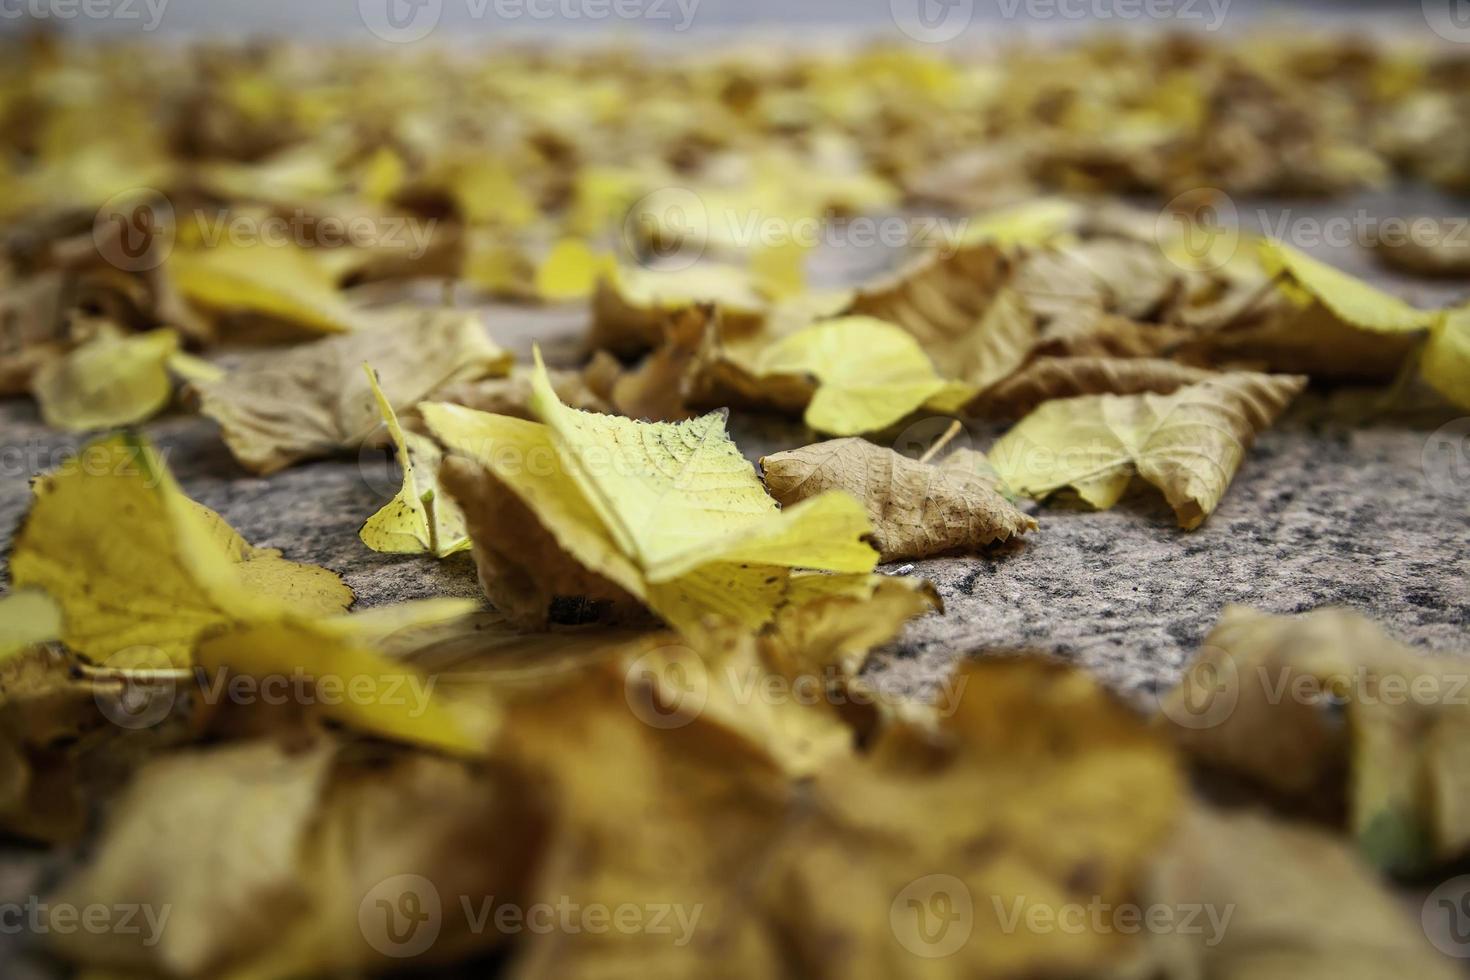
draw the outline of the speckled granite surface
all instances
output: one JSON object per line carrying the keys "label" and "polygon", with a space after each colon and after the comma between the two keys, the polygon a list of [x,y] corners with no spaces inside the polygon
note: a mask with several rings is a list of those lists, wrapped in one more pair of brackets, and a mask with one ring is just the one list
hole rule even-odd
{"label": "speckled granite surface", "polygon": [[[1423,460],[1432,432],[1457,417],[1451,409],[1356,425],[1328,419],[1325,395],[1313,392],[1258,442],[1215,515],[1197,532],[1180,532],[1162,498],[1146,489],[1106,514],[1039,507],[1040,529],[1017,546],[983,555],[916,562],[913,571],[937,583],[948,613],[919,620],[869,664],[873,679],[887,690],[924,696],[959,656],[992,650],[1037,649],[1077,662],[1145,708],[1154,692],[1169,688],[1226,603],[1243,603],[1282,613],[1339,603],[1363,611],[1405,641],[1440,652],[1470,651],[1470,471],[1456,476]],[[356,529],[397,487],[378,456],[315,462],[263,479],[250,477],[233,462],[209,420],[176,415],[155,420],[144,429],[162,448],[187,493],[220,512],[250,541],[341,572],[364,607],[434,595],[478,596],[473,562],[465,555],[446,562],[374,554],[359,543]],[[28,502],[27,476],[56,464],[77,440],[46,430],[29,401],[0,401],[0,540],[5,551]],[[485,315],[495,338],[526,358],[537,341],[553,361],[569,361],[584,324],[581,312],[493,308]],[[0,899],[44,892],[57,862],[37,852],[0,848]],[[798,424],[736,415],[731,430],[750,458],[813,440]],[[1421,302],[1446,302],[1470,294],[1470,284],[1398,284],[1400,291]],[[0,978],[55,976],[54,965],[16,960],[0,935]],[[850,254],[838,262],[858,279],[892,257]],[[1361,272],[1371,269],[1365,254],[1323,256]],[[993,432],[976,428],[971,443],[983,450]],[[931,438],[943,425],[920,420],[916,429]]]}

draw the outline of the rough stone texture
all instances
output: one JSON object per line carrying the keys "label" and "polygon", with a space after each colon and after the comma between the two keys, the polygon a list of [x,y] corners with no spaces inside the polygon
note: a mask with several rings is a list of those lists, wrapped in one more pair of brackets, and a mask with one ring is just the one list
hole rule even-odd
{"label": "rough stone texture", "polygon": [[[1408,422],[1382,420],[1362,426],[1323,420],[1324,395],[1314,394],[1259,441],[1215,514],[1197,532],[1181,532],[1161,496],[1146,487],[1109,513],[1033,507],[1042,527],[1020,544],[978,556],[919,561],[911,570],[937,583],[948,612],[916,622],[869,665],[872,676],[886,691],[930,695],[958,656],[1024,648],[1046,651],[1078,663],[1145,708],[1154,693],[1169,688],[1226,603],[1245,603],[1279,613],[1332,604],[1351,606],[1377,619],[1399,638],[1432,651],[1470,651],[1470,474],[1425,476],[1424,455],[1429,434],[1458,414],[1445,409]],[[360,523],[397,489],[397,479],[377,454],[300,465],[264,480],[249,476],[232,460],[209,420],[174,414],[146,425],[188,494],[217,510],[253,544],[281,548],[289,558],[318,563],[341,573],[357,594],[359,608],[434,595],[479,595],[473,563],[466,555],[445,561],[373,554],[355,536]],[[5,551],[28,502],[27,477],[59,463],[79,440],[46,430],[29,401],[0,402],[0,539]],[[485,311],[492,335],[526,360],[536,341],[553,362],[571,363],[584,322],[581,311],[492,308]],[[750,458],[814,440],[799,424],[736,415],[731,429]],[[38,892],[56,865],[38,852],[0,849],[0,902]],[[893,257],[851,252],[822,258],[822,278],[862,278]],[[1381,196],[1361,202],[1293,211],[1296,216],[1327,215],[1361,205],[1382,213],[1414,213],[1434,208]],[[1464,298],[1465,284],[1400,284],[1407,296],[1425,304]],[[1319,254],[1362,273],[1372,270],[1367,256],[1338,249]],[[934,437],[943,425],[922,419],[889,439],[900,444],[916,436]],[[995,430],[976,427],[967,433],[975,447],[984,449]],[[28,968],[13,958],[0,974],[23,977]],[[0,965],[9,956],[0,936]]]}

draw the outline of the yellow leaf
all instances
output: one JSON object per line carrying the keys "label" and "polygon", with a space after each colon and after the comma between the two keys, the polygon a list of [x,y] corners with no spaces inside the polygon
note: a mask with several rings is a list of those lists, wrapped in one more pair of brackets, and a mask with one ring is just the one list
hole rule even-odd
{"label": "yellow leaf", "polygon": [[937,375],[926,353],[910,335],[889,323],[866,316],[849,316],[816,324],[792,334],[761,351],[752,365],[757,376],[786,375],[810,375],[820,382],[805,411],[805,420],[814,430],[837,435],[851,435],[878,430],[902,418],[948,388],[944,380]]}
{"label": "yellow leaf", "polygon": [[535,291],[541,298],[555,302],[566,302],[586,299],[593,295],[599,281],[615,272],[616,263],[612,255],[596,253],[583,239],[569,238],[557,242],[536,270]]}
{"label": "yellow leaf", "polygon": [[285,561],[277,550],[249,546],[218,514],[186,498],[149,444],[127,433],[91,442],[61,468],[37,480],[33,506],[15,541],[10,572],[16,587],[38,587],[49,593],[64,610],[63,641],[76,651],[99,661],[117,656],[114,665],[159,666],[160,660],[187,667],[195,641],[208,630],[285,608],[306,616],[341,612],[352,602],[352,591],[327,569]]}
{"label": "yellow leaf", "polygon": [[0,663],[36,645],[60,639],[62,630],[61,608],[45,593],[38,591],[23,591],[0,597]]}
{"label": "yellow leaf", "polygon": [[[338,631],[296,617],[272,623],[239,626],[206,636],[198,645],[195,661],[206,670],[226,670],[259,678],[289,678],[299,671],[311,678],[318,692],[316,701],[325,715],[353,728],[390,739],[464,755],[483,754],[488,747],[496,716],[484,705],[457,702],[436,693],[433,681],[424,672],[375,648],[364,636]],[[405,607],[408,612],[425,612],[434,620],[446,610],[414,603]],[[458,604],[449,611],[463,612]]]}
{"label": "yellow leaf", "polygon": [[1306,384],[1306,378],[1233,372],[1186,386],[1169,395],[1087,396],[1045,402],[1002,437],[988,454],[1007,487],[1040,498],[1069,487],[1094,508],[1107,509],[1117,503],[1136,474],[1163,491],[1184,529],[1195,529],[1215,509],[1257,434],[1270,425]]}
{"label": "yellow leaf", "polygon": [[312,254],[295,246],[258,244],[247,246],[225,242],[197,251],[178,249],[169,257],[166,268],[180,292],[189,301],[217,315],[248,314],[289,329],[309,333],[337,333],[355,330],[360,324],[359,313],[350,307],[337,289],[333,276]]}
{"label": "yellow leaf", "polygon": [[1385,333],[1397,333],[1424,330],[1434,325],[1440,315],[1433,311],[1420,310],[1336,268],[1311,257],[1279,241],[1263,240],[1261,244],[1261,260],[1269,274],[1285,274],[1291,284],[1311,299],[1321,303],[1343,322],[1362,329]]}
{"label": "yellow leaf", "polygon": [[360,540],[374,551],[389,553],[430,553],[441,558],[470,548],[463,514],[439,485],[437,473],[442,454],[433,441],[417,434],[404,432],[392,405],[383,393],[372,367],[364,366],[383,421],[388,429],[403,476],[403,486],[392,500],[367,520],[359,532]]}
{"label": "yellow leaf", "polygon": [[1082,206],[1066,198],[1044,197],[1026,203],[993,210],[976,216],[965,222],[958,244],[968,245],[991,242],[1004,246],[1046,244],[1075,227],[1086,212]]}
{"label": "yellow leaf", "polygon": [[1445,397],[1463,409],[1470,409],[1470,308],[1448,312],[1433,329],[1421,356],[1420,370],[1424,379]]}
{"label": "yellow leaf", "polygon": [[[665,581],[702,564],[722,559],[862,573],[872,569],[876,554],[858,539],[869,530],[861,506],[845,494],[819,498],[781,512],[725,431],[723,415],[713,414],[682,423],[643,423],[624,418],[583,412],[560,404],[538,353],[532,408],[552,432],[564,454],[568,472],[625,554],[634,559],[652,582]],[[822,534],[807,537],[820,526]]]}
{"label": "yellow leaf", "polygon": [[134,424],[152,417],[169,403],[173,388],[167,365],[178,347],[178,335],[171,330],[163,329],[126,337],[108,328],[61,359],[43,365],[32,380],[32,389],[47,425],[72,431],[82,431]]}

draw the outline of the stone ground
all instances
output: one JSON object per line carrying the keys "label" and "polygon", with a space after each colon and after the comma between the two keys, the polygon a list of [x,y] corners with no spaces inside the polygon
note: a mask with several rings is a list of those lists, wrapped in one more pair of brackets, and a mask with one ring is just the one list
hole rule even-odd
{"label": "stone ground", "polygon": [[[1040,529],[1019,545],[997,553],[914,562],[913,572],[936,582],[948,612],[918,621],[872,659],[869,672],[885,689],[924,696],[960,656],[1023,648],[1046,651],[1079,664],[1142,706],[1172,685],[1225,604],[1240,603],[1280,613],[1338,604],[1360,610],[1408,643],[1440,652],[1470,651],[1470,472],[1448,466],[1430,435],[1458,416],[1448,409],[1351,425],[1325,409],[1345,394],[1313,392],[1257,443],[1217,512],[1195,533],[1179,531],[1161,497],[1142,492],[1109,513],[1039,507]],[[478,596],[473,563],[467,556],[445,562],[374,554],[355,537],[359,524],[396,490],[396,478],[376,455],[312,463],[260,480],[236,466],[208,420],[175,414],[145,425],[188,493],[218,511],[251,542],[340,572],[358,595],[358,608],[435,595]],[[27,476],[56,464],[78,440],[46,430],[28,400],[0,401],[0,547],[5,550],[27,507]],[[585,321],[581,311],[491,308],[485,313],[492,336],[527,359],[534,340],[555,360],[571,362]],[[1301,220],[1363,211],[1374,214],[1458,213],[1463,204],[1413,192],[1289,210]],[[0,903],[39,893],[56,870],[56,860],[24,848],[0,846]],[[799,425],[736,415],[731,428],[750,457],[812,441]],[[822,255],[824,276],[857,279],[894,260],[890,254]],[[1467,298],[1470,283],[1425,284],[1378,278],[1425,305]],[[53,976],[55,968],[9,959],[0,934],[0,977]],[[1320,256],[1364,273],[1373,267],[1365,253],[1330,248]],[[935,436],[944,423],[919,419],[897,441]],[[983,450],[994,432],[977,426],[964,436]],[[1241,208],[1246,223],[1270,223],[1280,208],[1267,215]]]}

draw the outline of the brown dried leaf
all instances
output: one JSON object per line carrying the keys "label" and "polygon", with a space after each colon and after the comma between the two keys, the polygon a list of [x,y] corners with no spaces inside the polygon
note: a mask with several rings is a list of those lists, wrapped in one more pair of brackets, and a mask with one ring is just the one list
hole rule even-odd
{"label": "brown dried leaf", "polygon": [[363,364],[372,364],[379,372],[381,387],[395,411],[405,411],[446,385],[508,372],[512,358],[489,339],[477,315],[449,310],[404,310],[380,313],[374,327],[263,357],[257,364],[231,373],[218,382],[197,386],[201,412],[217,421],[234,457],[251,472],[269,474],[306,459],[357,446],[382,424]]}
{"label": "brown dried leaf", "polygon": [[1048,400],[1096,394],[1130,395],[1145,392],[1167,394],[1187,385],[1197,383],[1212,376],[1213,372],[1167,360],[1150,358],[1068,357],[1040,357],[990,390],[981,398],[981,407],[988,414],[1003,418],[1021,418]]}
{"label": "brown dried leaf", "polygon": [[760,462],[768,490],[786,506],[832,489],[843,490],[863,501],[874,528],[873,539],[883,562],[919,558],[956,550],[974,550],[1036,529],[1036,522],[1009,503],[988,479],[960,466],[938,466],[916,461],[861,439],[846,437],[764,457]]}

